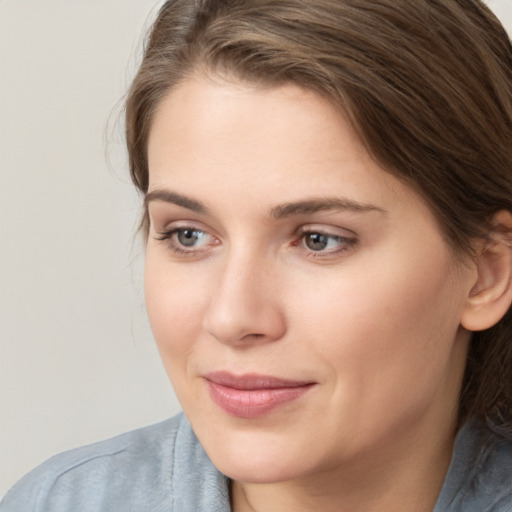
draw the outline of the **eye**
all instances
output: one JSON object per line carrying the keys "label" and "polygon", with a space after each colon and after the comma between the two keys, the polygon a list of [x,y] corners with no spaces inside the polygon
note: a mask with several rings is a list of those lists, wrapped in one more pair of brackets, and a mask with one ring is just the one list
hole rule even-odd
{"label": "eye", "polygon": [[324,234],[320,233],[308,233],[304,235],[304,243],[307,248],[313,251],[322,251],[336,247],[339,242],[339,237]]}
{"label": "eye", "polygon": [[209,246],[215,245],[218,243],[217,239],[203,230],[192,227],[177,227],[158,233],[159,237],[154,237],[159,241],[167,241],[168,248],[177,255],[193,255],[207,251]]}
{"label": "eye", "polygon": [[347,237],[331,233],[313,230],[308,231],[304,230],[300,235],[299,244],[305,250],[312,256],[334,256],[346,253],[357,243],[357,239],[354,237]]}
{"label": "eye", "polygon": [[176,241],[181,245],[188,248],[193,247],[199,246],[203,245],[207,243],[210,237],[203,231],[195,229],[184,228],[182,229],[178,229],[174,231],[173,235]]}

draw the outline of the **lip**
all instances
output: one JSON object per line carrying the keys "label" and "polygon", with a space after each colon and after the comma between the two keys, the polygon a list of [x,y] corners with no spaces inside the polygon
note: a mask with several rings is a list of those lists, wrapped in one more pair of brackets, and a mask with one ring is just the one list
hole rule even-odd
{"label": "lip", "polygon": [[205,376],[212,401],[230,415],[242,418],[251,419],[259,417],[269,413],[278,407],[297,399],[305,394],[314,386],[316,382],[284,379],[272,376],[253,374],[235,375],[228,372],[213,372]]}

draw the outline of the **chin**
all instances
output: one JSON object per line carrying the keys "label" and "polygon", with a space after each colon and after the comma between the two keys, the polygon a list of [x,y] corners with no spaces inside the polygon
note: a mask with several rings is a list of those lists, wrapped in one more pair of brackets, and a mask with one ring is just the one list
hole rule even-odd
{"label": "chin", "polygon": [[308,470],[308,466],[312,463],[311,458],[304,455],[308,453],[307,446],[302,446],[299,440],[293,440],[291,434],[271,432],[262,428],[250,431],[238,432],[225,429],[223,437],[211,436],[213,431],[209,430],[206,436],[201,436],[201,431],[196,432],[200,441],[207,452],[214,465],[224,474],[233,480],[245,483],[275,483],[295,479]]}
{"label": "chin", "polygon": [[229,458],[221,461],[213,461],[215,465],[220,471],[231,479],[238,482],[256,484],[268,484],[288,481],[296,479],[304,472],[304,461],[290,462],[284,462],[278,457],[270,457],[266,459],[259,457],[253,460],[241,459],[237,457],[233,459]]}

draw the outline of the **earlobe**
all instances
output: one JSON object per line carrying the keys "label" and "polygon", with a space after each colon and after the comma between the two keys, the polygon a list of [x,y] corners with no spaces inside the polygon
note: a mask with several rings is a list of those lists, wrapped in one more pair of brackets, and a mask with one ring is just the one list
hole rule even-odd
{"label": "earlobe", "polygon": [[493,228],[488,240],[482,243],[475,262],[477,272],[476,279],[470,291],[461,319],[461,325],[469,331],[479,331],[487,329],[495,325],[506,313],[512,304],[512,214],[507,211],[500,211],[494,216],[491,224]]}

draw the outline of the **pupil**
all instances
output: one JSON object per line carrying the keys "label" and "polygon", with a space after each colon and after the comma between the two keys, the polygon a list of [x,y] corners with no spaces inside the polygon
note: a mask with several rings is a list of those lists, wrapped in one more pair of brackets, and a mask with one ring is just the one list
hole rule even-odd
{"label": "pupil", "polygon": [[309,249],[316,251],[322,250],[326,248],[328,244],[328,236],[318,233],[314,233],[316,234],[311,234],[307,236],[306,240],[306,244]]}
{"label": "pupil", "polygon": [[178,239],[180,243],[184,246],[190,247],[194,245],[197,241],[199,237],[198,233],[196,230],[186,229],[178,232]]}

